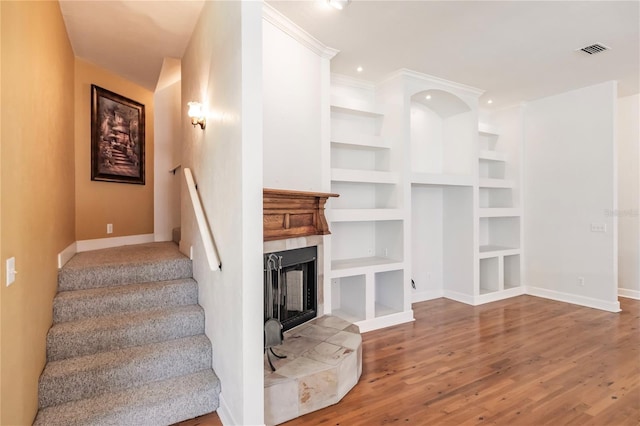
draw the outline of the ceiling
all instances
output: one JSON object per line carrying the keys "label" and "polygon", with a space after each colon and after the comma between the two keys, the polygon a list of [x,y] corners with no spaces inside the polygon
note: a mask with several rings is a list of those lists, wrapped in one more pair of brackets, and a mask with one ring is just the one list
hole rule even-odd
{"label": "ceiling", "polygon": [[181,58],[190,38],[205,0],[173,0],[169,1],[139,0],[60,0],[60,7],[75,55],[92,63],[115,73],[152,91],[156,89],[164,58]]}
{"label": "ceiling", "polygon": [[[309,1],[267,1],[275,8],[327,46],[341,50],[331,63],[332,72],[376,82],[400,68],[405,68],[486,90],[481,100],[483,107],[496,108],[610,80],[618,80],[621,97],[640,92],[640,1],[370,1],[354,0],[342,11],[329,8],[320,1]],[[204,1],[97,1],[93,0],[75,1],[61,0],[60,4],[75,55],[117,73],[151,90],[155,89],[164,57],[182,57]],[[592,56],[576,50],[597,42],[612,49]],[[364,67],[360,74],[355,70],[358,66]]]}

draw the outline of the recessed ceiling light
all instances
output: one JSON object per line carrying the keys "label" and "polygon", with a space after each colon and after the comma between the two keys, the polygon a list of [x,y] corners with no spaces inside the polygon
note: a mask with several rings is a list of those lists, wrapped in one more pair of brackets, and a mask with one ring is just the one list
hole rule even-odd
{"label": "recessed ceiling light", "polygon": [[351,0],[326,0],[326,3],[330,6],[336,9],[341,10],[349,4]]}
{"label": "recessed ceiling light", "polygon": [[493,103],[492,99],[489,99],[487,102],[487,104],[492,104]]}
{"label": "recessed ceiling light", "polygon": [[431,95],[426,95],[426,99],[429,100],[431,99]]}
{"label": "recessed ceiling light", "polygon": [[362,66],[358,66],[356,70],[359,74],[360,73],[363,72],[363,68]]}

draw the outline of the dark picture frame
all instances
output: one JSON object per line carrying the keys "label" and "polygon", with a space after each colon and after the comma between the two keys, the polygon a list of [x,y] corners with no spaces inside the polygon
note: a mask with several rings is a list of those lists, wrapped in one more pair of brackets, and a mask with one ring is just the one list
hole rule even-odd
{"label": "dark picture frame", "polygon": [[92,84],[91,91],[91,180],[145,185],[145,106],[142,104],[115,93]]}

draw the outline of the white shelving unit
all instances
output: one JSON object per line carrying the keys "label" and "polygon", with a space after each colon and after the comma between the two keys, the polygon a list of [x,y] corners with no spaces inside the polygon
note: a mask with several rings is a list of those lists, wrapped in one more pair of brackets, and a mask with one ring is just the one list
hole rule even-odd
{"label": "white shelving unit", "polygon": [[444,297],[475,305],[524,293],[521,280],[522,258],[521,239],[522,218],[520,156],[522,122],[507,116],[507,122],[495,119],[500,128],[479,125],[478,98],[483,92],[473,88],[402,69],[377,86],[348,78],[332,76],[331,93],[331,132],[330,161],[325,171],[330,178],[331,191],[340,194],[339,198],[330,200],[326,208],[331,230],[329,285],[330,312],[356,323],[365,331],[413,320],[411,303],[439,297]]}
{"label": "white shelving unit", "polygon": [[387,142],[382,136],[386,117],[375,105],[373,88],[355,89],[339,84],[332,84],[332,91],[340,94],[339,99],[333,96],[331,108],[331,159],[330,163],[331,191],[340,194],[339,198],[331,200],[327,213],[332,234],[331,251],[331,313],[359,325],[361,332],[414,320],[410,305],[405,303],[406,291],[404,236],[405,232],[405,208],[402,202],[401,184],[404,177],[396,159],[401,146]]}
{"label": "white shelving unit", "polygon": [[478,135],[479,148],[478,153],[478,230],[479,236],[478,259],[478,285],[475,300],[477,304],[501,299],[524,293],[520,279],[521,238],[521,212],[517,190],[519,179],[519,160],[517,140],[511,140],[511,145],[502,140],[497,130],[488,126],[479,126]]}

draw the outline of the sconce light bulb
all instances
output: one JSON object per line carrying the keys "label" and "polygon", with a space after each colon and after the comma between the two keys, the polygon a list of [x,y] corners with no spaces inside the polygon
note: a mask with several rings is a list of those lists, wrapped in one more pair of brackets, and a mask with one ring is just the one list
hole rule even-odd
{"label": "sconce light bulb", "polygon": [[206,118],[202,104],[198,102],[189,102],[188,105],[189,106],[188,115],[191,119],[192,126],[200,125],[201,129],[204,129],[206,126]]}

